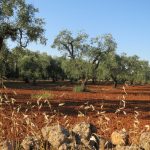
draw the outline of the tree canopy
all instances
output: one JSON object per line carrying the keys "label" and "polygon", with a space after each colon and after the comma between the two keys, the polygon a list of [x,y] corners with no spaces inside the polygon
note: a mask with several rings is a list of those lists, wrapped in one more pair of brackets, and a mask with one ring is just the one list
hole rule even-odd
{"label": "tree canopy", "polygon": [[[150,79],[150,71],[149,62],[141,60],[138,56],[128,56],[125,54],[120,55],[116,54],[117,43],[111,34],[99,35],[91,38],[87,33],[83,32],[79,32],[75,35],[73,32],[66,29],[59,32],[55,38],[51,47],[56,49],[62,53],[62,57],[54,58],[45,53],[34,52],[30,50],[26,49],[27,45],[31,42],[39,42],[46,45],[46,39],[44,35],[44,23],[43,19],[37,17],[38,9],[31,4],[27,4],[25,0],[1,0],[0,3],[0,66],[2,69],[0,70],[1,78],[2,79],[4,75],[8,78],[13,78],[31,80],[35,83],[37,79],[52,79],[54,83],[57,79],[81,80],[84,87],[89,79],[94,82],[98,80],[104,80],[113,81],[116,88],[118,83],[123,83],[127,81],[132,84],[137,83],[147,83]],[[7,46],[6,41],[9,39],[18,43],[17,47],[11,50]]]}
{"label": "tree canopy", "polygon": [[43,27],[44,23],[43,19],[39,18],[36,17],[36,13],[38,12],[38,9],[34,8],[34,6],[25,2],[25,0],[1,0],[0,3],[0,50],[1,50],[5,40],[10,39],[18,42],[19,46],[24,47],[26,47],[28,44],[30,42],[37,41],[35,42],[40,41],[40,43],[44,44],[46,43],[46,39],[44,36],[44,29]]}

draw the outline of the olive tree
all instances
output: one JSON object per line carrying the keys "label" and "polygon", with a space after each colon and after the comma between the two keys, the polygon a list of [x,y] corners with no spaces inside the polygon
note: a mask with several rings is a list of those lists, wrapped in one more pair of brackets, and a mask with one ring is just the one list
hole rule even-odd
{"label": "olive tree", "polygon": [[59,79],[60,79],[64,80],[66,77],[66,75],[62,67],[62,63],[64,62],[64,58],[62,57],[52,58],[51,56],[50,64],[47,69],[49,77],[51,78],[53,82],[55,82]]}
{"label": "olive tree", "polygon": [[[46,39],[44,36],[44,31],[43,27],[44,23],[43,19],[36,17],[36,13],[38,12],[38,9],[34,8],[34,6],[30,4],[27,4],[25,0],[0,0],[0,53],[2,50],[6,40],[10,39],[17,42],[19,46],[24,47],[26,47],[29,43],[30,42],[34,42],[32,41],[38,42],[38,41],[43,44],[46,44]],[[4,66],[3,69],[5,68]]]}
{"label": "olive tree", "polygon": [[114,87],[117,87],[117,84],[120,83],[125,83],[127,81],[132,85],[138,83],[144,83],[148,82],[149,78],[149,74],[150,68],[149,70],[149,65],[148,61],[144,61],[139,59],[139,57],[135,55],[133,56],[127,56],[125,53],[121,55],[116,55],[113,57],[108,57],[107,61],[105,61],[106,70],[108,70],[104,73],[108,73],[104,76],[110,76],[114,83]]}
{"label": "olive tree", "polygon": [[128,71],[129,69],[128,74],[129,74],[128,78],[128,82],[129,81],[131,85],[138,83],[143,83],[148,82],[149,78],[149,65],[148,61],[146,61],[140,60],[138,56],[135,55],[133,56],[128,57]]}
{"label": "olive tree", "polygon": [[120,83],[125,83],[126,79],[127,81],[128,73],[128,61],[126,55],[122,54],[124,55],[120,55],[122,56],[115,54],[117,55],[110,55],[105,62],[106,67],[107,71],[107,75],[105,76],[109,77],[108,76],[112,79],[114,83],[114,87],[116,88],[119,82]]}
{"label": "olive tree", "polygon": [[6,73],[6,66],[5,66],[7,62],[8,64],[9,51],[6,45],[4,44],[3,43],[2,50],[0,52],[0,72],[1,86],[3,89],[3,78],[5,77]]}
{"label": "olive tree", "polygon": [[85,33],[80,32],[75,36],[73,35],[71,31],[65,30],[63,30],[58,34],[54,40],[52,47],[52,48],[56,48],[63,53],[64,56],[67,56],[65,57],[69,59],[64,62],[65,69],[66,73],[67,71],[70,78],[76,78],[80,76],[81,78],[83,87],[85,87],[85,86],[87,82],[87,74],[86,72],[83,76],[83,70],[82,68],[86,69],[86,65],[84,60],[85,54],[86,49],[87,51],[87,46],[86,41],[88,37],[89,36]]}
{"label": "olive tree", "polygon": [[75,80],[80,80],[81,78],[82,82],[82,86],[85,86],[86,84],[85,82],[90,78],[92,73],[91,68],[91,63],[87,61],[82,59],[78,59],[74,60],[65,59],[62,61],[62,65],[61,65],[65,73],[69,79],[73,80],[77,81]]}
{"label": "olive tree", "polygon": [[39,18],[38,18],[35,16],[38,11],[38,9],[34,8],[34,6],[30,4],[27,4],[25,0],[1,0],[0,3],[0,52],[1,50],[5,40],[10,39],[14,41],[17,41],[20,46],[22,47],[26,47],[30,41],[31,42],[36,41],[36,42],[39,41],[43,44],[45,44],[46,40],[44,36],[44,32],[43,25],[44,24],[43,19]]}
{"label": "olive tree", "polygon": [[111,34],[106,34],[102,36],[98,36],[96,37],[91,39],[90,45],[88,51],[88,57],[92,65],[92,77],[93,83],[94,83],[97,77],[98,71],[98,69],[100,65],[100,63],[102,63],[107,59],[108,55],[114,55],[115,53],[115,52],[117,45]]}
{"label": "olive tree", "polygon": [[41,77],[41,73],[40,68],[41,70],[41,64],[39,63],[39,59],[38,55],[32,54],[34,55],[26,55],[20,59],[19,66],[21,76],[22,76],[26,83],[28,83],[30,79],[34,82],[32,83],[35,84],[37,79],[39,79]]}

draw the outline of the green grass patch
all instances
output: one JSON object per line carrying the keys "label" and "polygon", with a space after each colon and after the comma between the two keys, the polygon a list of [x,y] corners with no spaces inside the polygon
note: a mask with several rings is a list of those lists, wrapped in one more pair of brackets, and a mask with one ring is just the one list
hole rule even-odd
{"label": "green grass patch", "polygon": [[33,94],[31,95],[31,99],[53,99],[54,97],[55,96],[51,93],[44,92],[44,93],[37,94]]}
{"label": "green grass patch", "polygon": [[73,90],[73,91],[78,93],[79,92],[84,92],[85,90],[83,86],[79,85],[78,85],[74,87]]}

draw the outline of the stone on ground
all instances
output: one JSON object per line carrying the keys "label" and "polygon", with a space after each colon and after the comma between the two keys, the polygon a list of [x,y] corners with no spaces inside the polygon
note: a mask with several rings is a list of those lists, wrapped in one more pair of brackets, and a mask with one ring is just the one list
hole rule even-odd
{"label": "stone on ground", "polygon": [[128,135],[126,131],[124,130],[118,130],[114,131],[111,135],[111,140],[112,144],[117,145],[126,145],[128,141]]}
{"label": "stone on ground", "polygon": [[22,146],[24,150],[27,150],[39,148],[39,143],[37,138],[32,136],[26,136],[23,140],[21,144],[21,146]]}
{"label": "stone on ground", "polygon": [[122,146],[118,145],[118,147],[117,145],[115,150],[142,150],[136,145],[126,146]]}
{"label": "stone on ground", "polygon": [[7,143],[6,141],[0,141],[0,150],[8,150]]}
{"label": "stone on ground", "polygon": [[145,150],[150,150],[150,132],[143,132],[140,137],[139,143],[140,147],[144,149]]}
{"label": "stone on ground", "polygon": [[79,135],[81,139],[84,139],[89,140],[89,139],[91,135],[91,125],[90,124],[85,122],[81,122],[81,123],[76,124],[73,129],[73,132]]}
{"label": "stone on ground", "polygon": [[[54,125],[42,128],[42,130],[41,131],[44,138],[46,140],[51,144],[53,148],[59,149],[59,147],[64,144],[64,146],[61,147],[66,147],[65,146],[66,143],[68,143],[69,131],[64,128],[58,124],[54,124]],[[60,150],[61,149],[63,148],[60,148]]]}

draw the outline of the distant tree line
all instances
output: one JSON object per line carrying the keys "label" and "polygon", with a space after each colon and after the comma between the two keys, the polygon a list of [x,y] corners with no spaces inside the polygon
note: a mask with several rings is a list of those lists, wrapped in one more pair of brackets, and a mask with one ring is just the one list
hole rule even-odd
{"label": "distant tree line", "polygon": [[19,47],[9,50],[6,45],[3,46],[0,57],[1,77],[9,79],[22,79],[27,83],[32,81],[33,84],[35,84],[37,80],[41,79],[44,80],[51,80],[55,82],[59,80],[70,80],[71,82],[75,82],[80,80],[83,87],[85,88],[88,81],[91,80],[94,84],[98,81],[108,82],[112,81],[116,88],[118,84],[127,82],[131,84],[144,84],[149,82],[150,78],[150,69],[149,62],[142,60],[136,55],[132,56],[128,56],[125,54],[120,55],[116,54],[116,49],[117,45],[113,38],[111,34],[108,34],[89,39],[88,35],[84,33],[78,33],[75,37],[69,30],[65,30],[60,32],[54,40],[52,47],[57,49],[62,52],[62,57],[51,57],[46,53],[34,52],[25,48]]}
{"label": "distant tree line", "polygon": [[[87,81],[92,80],[93,84],[97,81],[113,81],[115,88],[118,83],[123,83],[128,82],[131,84],[139,84],[148,83],[150,79],[150,69],[149,62],[141,60],[138,56],[128,56],[125,54],[120,55],[116,54],[117,44],[111,34],[106,34],[102,36],[98,36],[90,39],[89,35],[83,32],[80,32],[75,35],[70,31],[66,30],[61,31],[56,37],[51,47],[59,50],[63,56],[55,58],[50,56],[45,53],[36,52],[26,49],[27,45],[31,42],[39,42],[46,45],[46,39],[44,36],[44,31],[45,31],[43,27],[44,23],[43,19],[35,17],[38,10],[34,6],[25,2],[25,0],[1,0],[0,3],[0,79],[22,79],[27,83],[31,81],[35,84],[37,79],[50,79],[54,82],[61,80],[67,79],[71,81],[71,82],[80,80],[84,89],[86,87]],[[7,46],[6,41],[9,39],[18,43],[18,46],[15,48],[10,50]]]}
{"label": "distant tree line", "polygon": [[3,52],[3,58],[0,59],[0,65],[3,65],[1,72],[0,72],[3,77],[9,79],[18,79],[23,80],[27,83],[29,83],[31,80],[35,85],[36,81],[36,80],[41,79],[45,80],[48,79],[52,79],[53,81],[54,82],[65,77],[65,74],[62,69],[61,64],[61,59],[59,58],[53,58],[45,53],[34,52],[20,47],[16,47],[10,51],[8,49],[4,49],[0,52]]}
{"label": "distant tree line", "polygon": [[127,56],[125,53],[121,55],[116,54],[117,43],[115,41],[111,34],[106,34],[104,35],[91,38],[86,33],[80,32],[75,35],[70,31],[66,30],[62,30],[57,36],[54,40],[52,47],[57,49],[62,52],[64,58],[61,64],[63,70],[68,78],[72,80],[81,80],[82,82],[83,87],[85,87],[88,80],[90,79],[94,83],[97,81],[112,81],[114,82],[114,86],[116,87],[118,83],[123,83],[128,82],[131,84],[141,84],[148,83],[150,79],[150,68],[149,63],[148,61],[140,60],[140,59],[137,55],[131,56]]}
{"label": "distant tree line", "polygon": [[43,19],[41,18],[36,17],[36,13],[38,13],[38,9],[36,8],[31,4],[27,4],[25,0],[0,0],[0,74],[1,84],[3,84],[3,80],[4,76],[7,77],[13,76],[12,72],[13,73],[17,72],[13,70],[14,68],[10,65],[14,65],[17,67],[14,69],[18,69],[18,64],[14,64],[11,62],[15,59],[12,57],[13,53],[9,51],[6,45],[6,40],[10,39],[15,42],[17,42],[19,47],[25,48],[31,42],[39,42],[42,44],[46,44],[46,39],[44,36],[44,31],[45,31],[43,27],[44,23]]}

